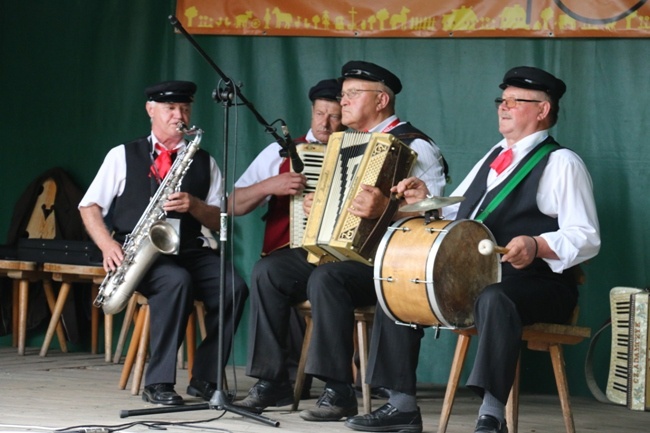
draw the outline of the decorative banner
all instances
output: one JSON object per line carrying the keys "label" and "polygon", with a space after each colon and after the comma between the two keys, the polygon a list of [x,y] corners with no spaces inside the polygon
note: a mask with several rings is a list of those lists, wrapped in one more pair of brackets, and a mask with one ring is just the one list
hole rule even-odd
{"label": "decorative banner", "polygon": [[345,0],[178,0],[176,17],[189,33],[224,35],[349,37],[607,37],[650,37],[650,5],[644,0],[428,0],[417,1],[377,0],[371,1]]}

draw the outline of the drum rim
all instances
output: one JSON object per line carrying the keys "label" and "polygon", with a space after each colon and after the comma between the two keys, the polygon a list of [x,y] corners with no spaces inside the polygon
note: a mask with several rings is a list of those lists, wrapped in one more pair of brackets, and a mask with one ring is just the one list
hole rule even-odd
{"label": "drum rim", "polygon": [[373,277],[377,301],[386,315],[392,320],[401,323],[399,319],[394,316],[384,299],[382,286],[381,273],[381,267],[376,264],[383,263],[383,261],[387,245],[392,237],[396,232],[396,230],[390,230],[394,227],[399,227],[408,221],[415,218],[422,218],[419,216],[407,216],[396,221],[388,226],[380,242],[375,255],[375,260],[373,266]]}
{"label": "drum rim", "polygon": [[[438,255],[438,251],[446,236],[437,236],[432,245],[427,257],[426,270],[426,284],[427,298],[436,318],[449,329],[458,330],[470,329],[474,327],[474,324],[467,326],[460,326],[450,323],[441,310],[438,301],[435,290],[434,271],[435,260]],[[494,236],[489,228],[485,224],[480,221],[472,219],[458,219],[456,220],[450,220],[450,224],[445,225],[445,230],[450,231],[457,225],[465,223],[471,223],[482,228],[484,232],[488,235],[493,242],[496,242]],[[495,282],[500,282],[502,268],[496,255],[495,256],[497,274]]]}

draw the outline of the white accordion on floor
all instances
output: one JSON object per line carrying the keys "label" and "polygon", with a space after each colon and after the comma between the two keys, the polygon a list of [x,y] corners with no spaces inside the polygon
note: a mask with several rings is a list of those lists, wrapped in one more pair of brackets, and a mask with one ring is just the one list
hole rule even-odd
{"label": "white accordion on floor", "polygon": [[648,318],[650,292],[646,289],[622,287],[615,287],[610,292],[611,321],[612,325],[612,342],[609,374],[606,391],[607,398],[614,403],[625,405],[630,409],[637,410],[650,410],[650,364],[648,360],[650,353],[648,339],[650,335]]}

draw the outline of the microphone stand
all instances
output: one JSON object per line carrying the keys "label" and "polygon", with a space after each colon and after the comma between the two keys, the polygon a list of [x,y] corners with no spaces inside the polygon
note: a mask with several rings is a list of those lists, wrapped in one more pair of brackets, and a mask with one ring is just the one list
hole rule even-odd
{"label": "microphone stand", "polygon": [[[231,404],[229,399],[223,388],[223,352],[225,295],[226,283],[226,245],[228,233],[227,195],[224,187],[222,198],[220,221],[220,280],[218,338],[218,367],[216,389],[209,403],[163,407],[135,410],[126,410],[120,411],[120,418],[137,415],[143,415],[211,409],[227,411],[241,415],[275,427],[279,427],[279,422],[264,416],[256,414]],[[174,16],[169,16],[170,21],[179,31],[185,35],[188,39],[222,78],[225,83],[225,89],[215,89],[213,97],[216,101],[220,101],[224,108],[224,145],[222,170],[224,179],[227,179],[228,153],[229,109],[237,98],[252,110],[256,117],[291,156],[291,145],[295,154],[295,145],[287,132],[284,139],[275,133],[275,129],[270,126],[244,97],[233,83],[207,55],[190,35],[186,31]]]}

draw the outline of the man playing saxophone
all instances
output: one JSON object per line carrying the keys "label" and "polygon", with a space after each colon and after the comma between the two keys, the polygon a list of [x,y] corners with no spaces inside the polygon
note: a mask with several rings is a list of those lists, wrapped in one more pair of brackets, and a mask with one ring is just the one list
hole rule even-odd
{"label": "man playing saxophone", "polygon": [[[150,354],[142,399],[152,403],[170,405],[183,404],[183,398],[175,392],[177,352],[184,339],[187,321],[195,299],[203,302],[206,309],[205,321],[207,334],[196,353],[188,394],[209,400],[216,389],[218,347],[220,260],[217,252],[206,245],[201,231],[203,227],[216,231],[220,230],[220,203],[223,185],[222,175],[214,159],[204,150],[198,148],[187,171],[183,173],[169,172],[169,176],[182,176],[180,191],[170,193],[160,210],[166,212],[166,219],[180,235],[178,255],[159,255],[143,276],[136,290],[147,298],[151,314],[150,333]],[[185,81],[166,81],[149,87],[144,91],[147,98],[145,108],[151,122],[151,131],[148,136],[117,146],[110,150],[79,206],[86,230],[102,252],[104,269],[114,272],[124,259],[123,244],[127,236],[139,228],[139,222],[169,169],[176,154],[183,151],[187,145],[181,125],[189,125],[196,84]],[[232,339],[249,293],[246,284],[228,265],[226,270],[223,364],[225,366],[232,344]]]}

